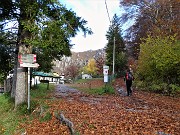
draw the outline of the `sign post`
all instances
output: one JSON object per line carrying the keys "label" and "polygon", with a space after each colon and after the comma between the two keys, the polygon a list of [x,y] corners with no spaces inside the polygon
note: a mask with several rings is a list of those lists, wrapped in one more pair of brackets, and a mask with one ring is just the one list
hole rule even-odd
{"label": "sign post", "polygon": [[104,79],[105,87],[105,93],[107,91],[106,88],[106,86],[108,82],[108,74],[109,66],[104,65],[103,68]]}
{"label": "sign post", "polygon": [[28,69],[28,108],[27,108],[29,111],[30,107],[30,68],[38,68],[39,66],[38,62],[37,64],[36,61],[36,54],[22,54],[24,55],[19,55],[18,57],[20,65],[20,67],[27,67]]}

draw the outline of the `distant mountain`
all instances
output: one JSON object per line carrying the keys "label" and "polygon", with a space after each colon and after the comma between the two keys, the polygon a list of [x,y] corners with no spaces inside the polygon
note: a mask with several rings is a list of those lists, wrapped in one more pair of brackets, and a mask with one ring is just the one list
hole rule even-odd
{"label": "distant mountain", "polygon": [[59,73],[59,74],[63,74],[66,67],[73,63],[78,65],[82,67],[86,65],[87,65],[89,59],[93,58],[95,59],[99,57],[105,57],[105,50],[103,49],[100,49],[96,50],[92,50],[81,52],[72,52],[72,56],[70,57],[63,57],[61,61],[58,60],[54,61],[54,65],[56,66],[53,67],[53,71]]}

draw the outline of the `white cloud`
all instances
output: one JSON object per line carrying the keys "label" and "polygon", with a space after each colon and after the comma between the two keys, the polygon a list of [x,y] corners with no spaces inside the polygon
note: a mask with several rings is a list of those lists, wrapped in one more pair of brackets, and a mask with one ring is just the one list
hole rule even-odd
{"label": "white cloud", "polygon": [[[110,24],[106,8],[105,1],[105,0],[62,0],[59,2],[62,2],[68,9],[72,9],[77,15],[83,18],[87,21],[88,21],[87,27],[90,27],[92,30],[94,34],[92,35],[88,35],[85,37],[84,38],[83,33],[79,33],[76,37],[71,39],[73,41],[70,43],[74,44],[72,51],[79,52],[85,51],[88,50],[94,50],[104,48],[107,42],[106,37],[107,36],[105,36]],[[108,10],[110,17],[111,20],[113,16],[116,13],[120,12],[119,4],[119,0],[106,0]]]}

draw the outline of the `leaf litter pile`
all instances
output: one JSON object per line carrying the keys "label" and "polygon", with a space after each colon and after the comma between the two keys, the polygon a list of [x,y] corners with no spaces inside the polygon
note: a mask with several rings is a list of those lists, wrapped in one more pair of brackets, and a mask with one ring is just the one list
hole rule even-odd
{"label": "leaf litter pile", "polygon": [[[69,135],[70,133],[68,126],[60,122],[56,117],[56,112],[60,113],[61,112],[67,119],[73,123],[73,127],[76,135],[137,135],[180,135],[180,98],[175,98],[152,93],[144,92],[136,90],[133,91],[133,95],[129,97],[124,94],[106,95],[88,95],[78,91],[72,88],[62,85],[58,85],[56,91],[51,95],[49,95],[49,99],[45,100],[45,102],[49,107],[48,111],[52,116],[50,120],[46,121],[40,121],[39,118],[31,120],[26,123],[20,126],[25,129],[25,133],[29,135]],[[115,86],[120,86],[125,90],[124,82],[121,80],[116,81]],[[95,82],[95,84],[103,85],[101,83]],[[41,116],[44,114],[42,112]]]}

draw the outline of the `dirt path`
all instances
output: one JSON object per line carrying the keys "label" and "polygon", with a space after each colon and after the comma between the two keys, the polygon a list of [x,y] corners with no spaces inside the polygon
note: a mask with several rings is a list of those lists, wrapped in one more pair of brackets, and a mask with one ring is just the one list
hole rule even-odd
{"label": "dirt path", "polygon": [[52,120],[45,122],[40,122],[37,120],[35,120],[25,126],[27,134],[40,135],[68,135],[69,132],[66,126],[59,123],[59,122],[54,116],[54,112],[58,110],[62,112],[66,118],[73,122],[76,133],[83,135],[137,135],[179,135],[180,131],[180,99],[176,98],[168,97],[150,93],[138,91],[134,91],[132,96],[128,97],[126,95],[122,84],[117,90],[121,88],[120,93],[115,95],[94,96],[85,94],[77,90],[61,84],[62,85],[57,85],[57,88],[53,97],[56,97],[52,100],[48,100],[44,101],[50,106],[50,111],[53,116]]}

